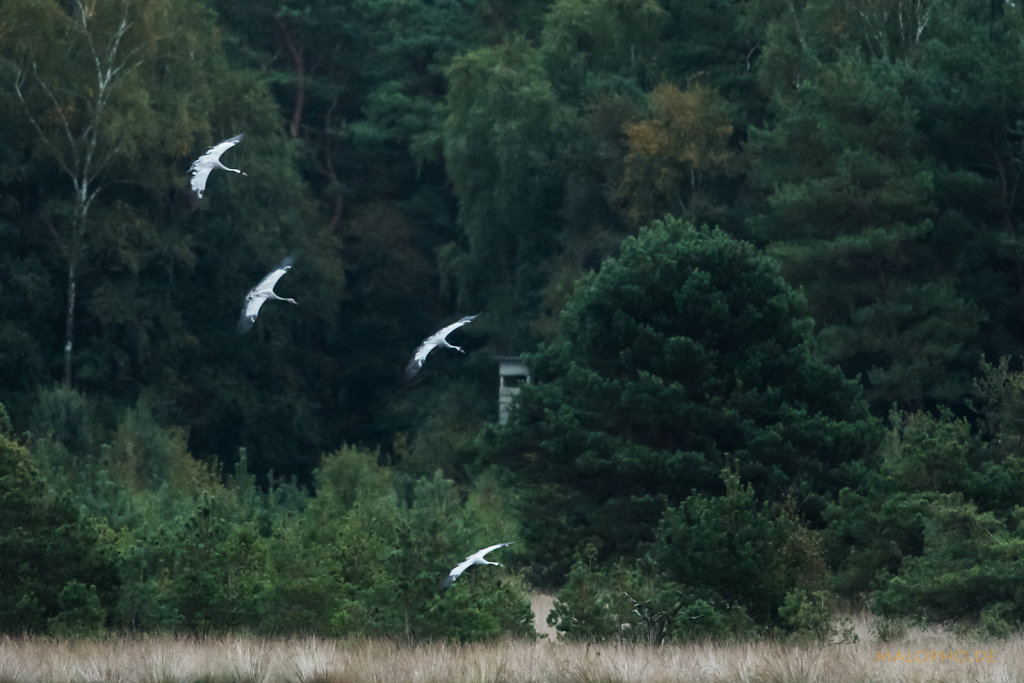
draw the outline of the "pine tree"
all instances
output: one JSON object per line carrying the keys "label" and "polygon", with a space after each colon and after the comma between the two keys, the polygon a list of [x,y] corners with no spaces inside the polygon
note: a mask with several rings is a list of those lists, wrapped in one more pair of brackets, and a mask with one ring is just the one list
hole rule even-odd
{"label": "pine tree", "polygon": [[803,299],[781,279],[771,261],[749,244],[735,240],[718,230],[696,229],[676,219],[654,223],[623,243],[620,257],[606,260],[599,272],[584,279],[564,310],[560,335],[528,359],[538,382],[523,389],[511,425],[485,435],[489,459],[511,471],[524,490],[530,540],[556,573],[565,569],[574,545],[593,540],[604,556],[632,552],[650,533],[665,507],[677,504],[693,491],[719,491],[718,472],[724,464],[737,460],[740,475],[776,501],[792,490],[804,511],[817,518],[824,500],[855,479],[855,463],[871,444],[873,427],[856,385],[817,357]]}

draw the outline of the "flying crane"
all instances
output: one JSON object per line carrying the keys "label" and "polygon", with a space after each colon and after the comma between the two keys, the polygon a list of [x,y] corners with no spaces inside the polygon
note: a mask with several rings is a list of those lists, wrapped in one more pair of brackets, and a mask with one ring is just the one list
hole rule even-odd
{"label": "flying crane", "polygon": [[453,568],[447,576],[441,581],[441,589],[447,589],[466,571],[473,566],[478,565],[486,565],[503,566],[499,563],[486,560],[484,556],[496,549],[510,545],[512,542],[504,542],[487,547],[469,556]]}
{"label": "flying crane", "polygon": [[221,163],[220,158],[222,154],[242,141],[244,134],[239,134],[231,138],[212,146],[192,163],[189,171],[191,175],[190,182],[190,188],[195,195],[196,202],[202,197],[210,173],[215,169],[220,169],[246,175],[244,171],[227,167]]}
{"label": "flying crane", "polygon": [[411,380],[422,367],[427,357],[434,348],[441,347],[450,348],[465,354],[464,348],[450,344],[446,338],[451,332],[475,319],[479,314],[466,316],[457,321],[446,326],[424,340],[415,351],[412,358],[407,365],[405,372],[406,380]]}
{"label": "flying crane", "polygon": [[269,299],[279,300],[298,305],[294,299],[280,297],[272,289],[283,275],[291,269],[294,260],[290,255],[280,263],[277,268],[265,276],[256,286],[249,290],[244,300],[242,313],[238,325],[239,332],[244,333],[251,329],[257,319],[258,313],[263,303]]}

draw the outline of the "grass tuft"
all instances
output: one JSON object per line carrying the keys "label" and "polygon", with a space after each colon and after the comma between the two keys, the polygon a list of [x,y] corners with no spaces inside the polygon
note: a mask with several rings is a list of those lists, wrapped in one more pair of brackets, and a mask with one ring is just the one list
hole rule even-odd
{"label": "grass tuft", "polygon": [[398,680],[420,683],[467,681],[490,683],[546,682],[595,683],[694,681],[713,682],[740,680],[752,683],[801,683],[809,681],[944,682],[971,680],[979,683],[1024,680],[1024,634],[981,642],[948,630],[907,627],[903,634],[884,640],[871,633],[866,620],[857,622],[859,641],[833,645],[769,641],[753,642],[672,644],[657,648],[617,642],[588,644],[542,639],[535,641],[505,640],[487,644],[407,643],[384,639],[333,640],[314,637],[271,639],[236,636],[213,638],[146,636],[93,640],[59,640],[39,638],[0,638],[0,683],[51,681],[55,683],[90,683],[94,681],[153,683],[362,683]]}

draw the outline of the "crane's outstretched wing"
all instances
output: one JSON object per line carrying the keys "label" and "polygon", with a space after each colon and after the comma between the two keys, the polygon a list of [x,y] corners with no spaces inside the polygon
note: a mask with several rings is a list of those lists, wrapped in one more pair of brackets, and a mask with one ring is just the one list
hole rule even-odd
{"label": "crane's outstretched wing", "polygon": [[250,290],[243,303],[242,313],[238,323],[238,329],[239,333],[244,333],[249,331],[255,323],[260,309],[263,304],[266,300],[266,296],[259,296],[255,294],[254,290]]}
{"label": "crane's outstretched wing", "polygon": [[269,273],[254,287],[249,291],[244,299],[241,316],[238,323],[238,329],[240,333],[244,333],[251,329],[255,323],[260,309],[278,281],[292,266],[295,258],[288,256],[274,270]]}
{"label": "crane's outstretched wing", "polygon": [[421,343],[414,353],[412,358],[407,365],[405,371],[405,377],[407,381],[412,379],[422,367],[427,356],[436,346],[436,341],[431,337]]}
{"label": "crane's outstretched wing", "polygon": [[472,559],[466,559],[451,570],[447,576],[442,580],[441,585],[442,589],[448,589],[473,563]]}
{"label": "crane's outstretched wing", "polygon": [[207,180],[212,170],[212,165],[197,166],[195,161],[191,169],[190,188],[197,199],[201,199],[204,191]]}
{"label": "crane's outstretched wing", "polygon": [[512,542],[506,542],[493,545],[476,552],[469,556],[453,568],[446,577],[441,581],[441,589],[447,589],[467,570],[472,566],[481,562],[486,554],[496,549],[510,545]]}
{"label": "crane's outstretched wing", "polygon": [[238,144],[243,138],[245,134],[239,134],[229,139],[212,146],[202,155],[195,160],[190,168],[190,189],[200,198],[202,197],[208,177],[215,166],[215,163],[226,150]]}
{"label": "crane's outstretched wing", "polygon": [[427,338],[418,346],[406,367],[405,374],[406,380],[411,380],[423,366],[428,355],[434,348],[454,330],[474,320],[479,314],[466,316],[455,322],[450,324],[436,332]]}
{"label": "crane's outstretched wing", "polygon": [[483,549],[472,555],[468,559],[475,557],[482,559],[489,553],[499,548],[507,546],[512,544],[512,542],[505,542],[493,545]]}
{"label": "crane's outstretched wing", "polygon": [[294,260],[293,256],[288,256],[272,271],[265,276],[251,291],[261,294],[265,294],[271,292],[276,284],[285,273],[292,267]]}

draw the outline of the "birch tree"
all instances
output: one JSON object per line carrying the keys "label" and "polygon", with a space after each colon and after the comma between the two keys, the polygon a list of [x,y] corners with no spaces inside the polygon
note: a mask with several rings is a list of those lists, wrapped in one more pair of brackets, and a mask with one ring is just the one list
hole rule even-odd
{"label": "birch tree", "polygon": [[73,0],[69,3],[45,2],[13,2],[4,13],[5,22],[20,36],[12,56],[17,66],[11,87],[37,138],[37,152],[52,160],[69,184],[71,208],[50,222],[66,273],[63,360],[63,384],[71,386],[75,337],[75,320],[80,274],[87,256],[90,231],[90,213],[98,196],[112,184],[127,180],[118,176],[117,166],[138,144],[131,137],[144,135],[144,127],[124,125],[137,117],[148,118],[146,97],[129,92],[129,84],[140,67],[151,57],[161,36],[144,31],[160,13],[140,2],[99,3],[95,0]]}

